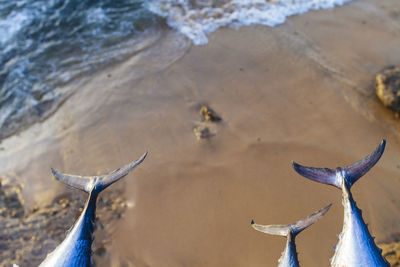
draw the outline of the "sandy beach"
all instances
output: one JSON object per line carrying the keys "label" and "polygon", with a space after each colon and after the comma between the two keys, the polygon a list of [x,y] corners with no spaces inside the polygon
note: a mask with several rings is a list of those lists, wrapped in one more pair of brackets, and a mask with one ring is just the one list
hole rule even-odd
{"label": "sandy beach", "polygon": [[[128,206],[120,218],[111,221],[107,231],[110,241],[106,252],[95,257],[96,266],[276,266],[286,239],[257,232],[249,226],[252,219],[261,224],[287,224],[305,217],[331,203],[333,207],[321,220],[298,236],[297,243],[300,263],[304,266],[328,266],[342,226],[343,214],[340,191],[335,188],[311,182],[297,175],[290,164],[293,160],[305,165],[333,168],[352,164],[373,151],[384,137],[387,141],[387,148],[379,163],[352,188],[352,192],[377,243],[400,241],[400,121],[380,104],[375,94],[374,82],[375,74],[388,65],[400,65],[400,1],[357,0],[338,8],[310,12],[289,18],[285,24],[272,28],[261,26],[243,27],[238,30],[225,28],[211,34],[207,45],[195,46],[175,32],[167,31],[152,50],[105,69],[78,85],[73,95],[48,119],[2,141],[0,155],[0,175],[15,177],[22,185],[21,194],[25,207],[49,205],[57,196],[67,193],[83,195],[52,179],[50,167],[70,174],[91,175],[107,173],[149,152],[148,158],[126,178],[105,191],[103,195],[106,200],[115,191],[121,192]],[[222,122],[203,122],[199,111],[202,105],[208,105],[222,118]],[[192,129],[201,125],[209,127],[211,136],[198,140]],[[77,212],[80,207],[69,206]],[[12,264],[16,259],[5,262]]]}

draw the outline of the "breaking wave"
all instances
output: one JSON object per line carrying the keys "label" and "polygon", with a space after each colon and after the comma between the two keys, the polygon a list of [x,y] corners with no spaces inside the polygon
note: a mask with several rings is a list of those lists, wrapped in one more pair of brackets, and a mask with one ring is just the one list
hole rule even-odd
{"label": "breaking wave", "polygon": [[333,8],[336,5],[341,5],[351,0],[199,0],[195,1],[191,0],[155,0],[149,2],[147,6],[154,13],[167,19],[168,25],[190,38],[195,45],[202,45],[208,42],[207,35],[221,27],[228,26],[236,28],[242,26],[246,26],[256,24],[272,27],[284,23],[287,17],[292,15],[305,13],[310,10]]}

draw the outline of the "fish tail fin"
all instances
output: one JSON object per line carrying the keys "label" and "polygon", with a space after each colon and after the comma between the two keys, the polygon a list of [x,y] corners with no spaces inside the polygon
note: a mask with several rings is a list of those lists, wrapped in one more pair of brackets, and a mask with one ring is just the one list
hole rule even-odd
{"label": "fish tail fin", "polygon": [[125,176],[133,169],[137,166],[144,160],[147,155],[147,152],[137,160],[128,164],[123,167],[116,170],[108,174],[101,176],[84,176],[72,175],[60,173],[51,168],[54,178],[60,181],[69,186],[79,189],[88,193],[93,192],[93,191],[99,193],[106,188],[115,182],[119,180]]}
{"label": "fish tail fin", "polygon": [[251,224],[254,229],[260,231],[264,233],[275,235],[286,236],[290,235],[295,236],[321,218],[328,211],[332,204],[329,205],[307,217],[296,222],[292,224],[286,225],[261,225],[257,224],[252,220]]}
{"label": "fish tail fin", "polygon": [[293,169],[301,175],[311,180],[330,185],[334,186],[340,189],[344,178],[346,184],[349,188],[360,178],[366,173],[378,162],[384,151],[386,143],[384,138],[375,151],[370,154],[363,159],[350,166],[342,168],[331,169],[325,168],[321,168],[307,167],[293,162]]}

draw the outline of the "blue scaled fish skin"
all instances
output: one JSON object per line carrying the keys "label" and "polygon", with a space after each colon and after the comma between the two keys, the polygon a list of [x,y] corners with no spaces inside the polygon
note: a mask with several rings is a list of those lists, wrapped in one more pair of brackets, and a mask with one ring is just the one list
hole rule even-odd
{"label": "blue scaled fish skin", "polygon": [[63,174],[59,173],[52,169],[53,174],[56,179],[70,186],[84,191],[88,193],[89,197],[82,213],[62,243],[52,252],[48,254],[46,258],[39,266],[42,267],[81,267],[92,266],[91,257],[92,252],[91,247],[93,239],[96,203],[99,193],[113,183],[117,181],[125,176],[145,159],[147,152],[140,159],[112,172],[112,173],[102,176],[94,176],[86,177]]}
{"label": "blue scaled fish skin", "polygon": [[342,190],[342,203],[344,207],[344,220],[342,232],[339,236],[339,241],[336,247],[334,256],[331,260],[331,266],[338,267],[346,266],[347,267],[362,267],[366,266],[373,267],[390,266],[381,254],[381,249],[378,248],[374,242],[374,238],[370,234],[367,226],[363,220],[361,210],[357,207],[350,190],[351,186],[377,163],[384,151],[386,143],[384,139],[375,151],[360,161],[348,167],[334,169],[306,167],[293,162],[294,169],[301,175],[314,181],[334,186]]}
{"label": "blue scaled fish skin", "polygon": [[324,215],[328,211],[332,204],[329,205],[306,218],[300,220],[295,223],[287,225],[265,225],[267,226],[256,224],[253,220],[251,223],[253,228],[257,230],[268,234],[284,236],[287,238],[285,250],[282,252],[282,256],[278,261],[278,267],[299,267],[299,263],[296,250],[295,237],[302,231],[314,223]]}

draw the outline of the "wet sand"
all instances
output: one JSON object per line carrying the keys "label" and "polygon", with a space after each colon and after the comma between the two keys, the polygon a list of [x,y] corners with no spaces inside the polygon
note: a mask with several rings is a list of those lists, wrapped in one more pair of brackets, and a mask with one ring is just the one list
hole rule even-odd
{"label": "wet sand", "polygon": [[[132,174],[107,190],[123,190],[129,207],[120,220],[114,220],[110,232],[112,241],[106,257],[95,259],[98,266],[275,266],[285,243],[285,238],[265,235],[250,228],[251,218],[261,224],[287,224],[307,216],[331,202],[335,205],[321,220],[298,236],[297,241],[300,262],[304,266],[328,266],[342,225],[343,213],[340,190],[301,178],[291,167],[291,160],[307,165],[332,168],[351,164],[372,152],[383,138],[387,138],[387,149],[378,164],[352,188],[353,194],[378,244],[400,239],[400,150],[399,121],[379,104],[374,94],[374,75],[387,65],[400,64],[400,3],[394,0],[388,1],[369,0],[354,2],[332,10],[316,11],[289,18],[285,24],[275,28],[257,26],[238,29],[222,29],[211,35],[209,45],[182,47],[174,54],[164,53],[172,45],[169,34],[159,44],[159,53],[154,58],[165,57],[170,64],[162,65],[135,57],[100,73],[80,85],[75,94],[48,120],[2,142],[0,174],[14,174],[24,186],[22,192],[26,206],[47,204],[66,190],[64,186],[51,179],[50,166],[64,172],[86,175],[106,173],[135,159],[148,150],[150,155]],[[202,122],[199,110],[203,103],[212,107],[223,119],[220,123]],[[208,126],[212,134],[211,138],[197,140],[192,128],[204,124]],[[138,65],[147,72],[138,76],[136,70]]]}

